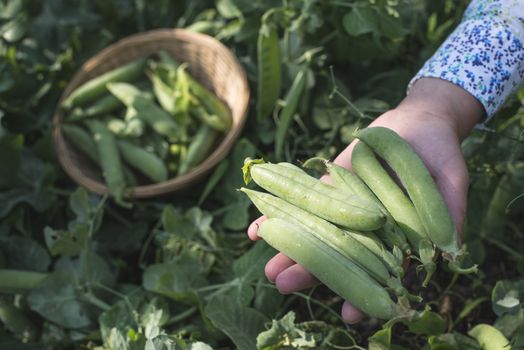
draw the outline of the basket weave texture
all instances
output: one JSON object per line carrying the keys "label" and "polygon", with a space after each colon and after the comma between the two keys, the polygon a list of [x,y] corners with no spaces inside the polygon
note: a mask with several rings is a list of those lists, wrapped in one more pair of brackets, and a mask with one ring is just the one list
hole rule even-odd
{"label": "basket weave texture", "polygon": [[231,130],[222,137],[219,143],[205,160],[189,172],[183,175],[160,183],[134,186],[131,190],[130,196],[134,198],[145,198],[161,196],[187,188],[201,179],[219,162],[226,157],[235,141],[239,137],[246,118],[249,99],[249,88],[245,71],[231,51],[217,40],[209,36],[181,29],[159,29],[130,36],[121,40],[106,48],[87,61],[74,76],[63,92],[53,119],[54,127],[53,138],[58,159],[65,171],[76,183],[97,194],[105,194],[109,192],[103,180],[100,170],[91,163],[64,138],[61,128],[63,114],[59,107],[64,99],[77,87],[88,80],[117,67],[141,57],[149,56],[163,50],[169,53],[179,62],[188,63],[188,71],[193,77],[210,90],[230,108],[233,121]]}

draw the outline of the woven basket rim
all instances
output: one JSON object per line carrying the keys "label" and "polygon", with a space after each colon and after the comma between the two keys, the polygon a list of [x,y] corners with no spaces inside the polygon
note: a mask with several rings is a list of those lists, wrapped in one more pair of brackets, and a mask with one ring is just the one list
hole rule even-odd
{"label": "woven basket rim", "polygon": [[178,40],[196,43],[200,46],[213,49],[229,61],[235,72],[236,77],[241,85],[242,94],[234,102],[240,106],[239,116],[233,120],[233,127],[223,136],[221,141],[206,159],[186,174],[172,178],[160,183],[149,184],[132,187],[129,196],[136,199],[143,198],[157,197],[187,188],[202,178],[228,154],[235,140],[239,137],[246,120],[250,93],[246,72],[234,54],[226,46],[216,39],[208,35],[183,29],[170,29],[157,29],[128,36],[119,40],[100,51],[84,63],[75,73],[61,95],[53,119],[53,138],[55,146],[55,152],[62,167],[71,178],[80,185],[95,193],[102,195],[108,193],[108,188],[103,182],[99,182],[85,175],[79,168],[75,166],[66,149],[66,142],[61,132],[62,114],[60,107],[64,99],[79,85],[84,82],[83,78],[97,66],[99,62],[109,58],[115,51],[122,50],[126,47],[157,40],[164,41]]}

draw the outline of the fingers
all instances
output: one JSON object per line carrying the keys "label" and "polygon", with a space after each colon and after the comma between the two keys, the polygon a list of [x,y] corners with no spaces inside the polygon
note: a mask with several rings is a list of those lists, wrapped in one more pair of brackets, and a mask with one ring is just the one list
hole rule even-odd
{"label": "fingers", "polygon": [[286,256],[282,253],[278,253],[270,260],[269,260],[265,267],[265,273],[268,280],[272,282],[275,282],[279,274],[286,269],[295,264],[295,262]]}
{"label": "fingers", "polygon": [[[275,282],[276,286],[280,293],[287,294],[313,287],[319,283],[317,279],[301,266],[296,263],[282,253],[277,253],[267,264],[265,270],[266,276],[271,282]],[[354,324],[360,322],[365,316],[363,313],[348,302],[343,303],[341,314],[345,322],[349,324]]]}
{"label": "fingers", "polygon": [[287,294],[309,288],[319,283],[317,279],[304,268],[296,263],[288,257],[281,253],[277,253],[266,265],[265,270],[266,277],[272,282],[274,282],[278,290],[283,294]]}
{"label": "fingers", "polygon": [[252,222],[248,228],[247,232],[248,236],[251,240],[259,240],[260,238],[257,234],[258,229],[259,225],[267,218],[265,216],[261,216]]}
{"label": "fingers", "polygon": [[275,282],[275,284],[280,293],[287,294],[313,287],[319,283],[317,279],[303,267],[297,264],[294,264],[284,270],[277,275]]}
{"label": "fingers", "polygon": [[334,163],[347,169],[351,169],[351,155],[356,142],[353,142],[347,147],[335,158]]}
{"label": "fingers", "polygon": [[341,313],[343,319],[346,323],[350,324],[354,324],[359,322],[364,318],[365,314],[363,313],[348,302],[344,302]]}
{"label": "fingers", "polygon": [[463,228],[467,205],[467,196],[469,181],[469,179],[466,165],[462,158],[457,156],[457,159],[449,162],[435,172],[435,180],[457,229],[460,238],[462,234]]}

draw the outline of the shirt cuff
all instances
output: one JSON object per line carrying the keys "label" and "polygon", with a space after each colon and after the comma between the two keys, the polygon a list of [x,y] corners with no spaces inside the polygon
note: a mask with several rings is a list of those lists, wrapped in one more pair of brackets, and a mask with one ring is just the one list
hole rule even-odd
{"label": "shirt cuff", "polygon": [[522,41],[505,21],[494,18],[486,19],[472,19],[463,21],[424,65],[411,81],[408,86],[408,91],[417,80],[423,77],[431,77],[444,79],[461,87],[478,99],[484,107],[488,119],[492,117],[505,101],[524,81],[524,49]]}

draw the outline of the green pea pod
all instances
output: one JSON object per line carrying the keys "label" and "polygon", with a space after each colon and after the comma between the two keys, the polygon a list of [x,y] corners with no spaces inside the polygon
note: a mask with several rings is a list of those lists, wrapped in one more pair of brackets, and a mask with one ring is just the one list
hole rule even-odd
{"label": "green pea pod", "polygon": [[244,188],[239,189],[247,195],[261,213],[269,218],[280,218],[308,230],[327,245],[344,256],[350,259],[368,273],[381,284],[386,286],[391,277],[386,267],[379,258],[374,255],[369,249],[364,246],[350,234],[344,233],[341,229],[325,220],[302,209],[280,198],[274,196],[270,194]]}
{"label": "green pea pod", "polygon": [[90,134],[83,128],[79,126],[75,125],[67,124],[62,124],[62,130],[66,139],[72,143],[79,150],[84,154],[94,163],[98,166],[100,163],[96,143]]}
{"label": "green pea pod", "polygon": [[378,284],[364,271],[358,266],[338,252],[334,250],[316,237],[312,232],[302,227],[278,218],[271,218],[262,222],[258,230],[258,235],[264,239],[267,243],[285,254],[308,270],[329,288],[365,313],[374,317],[386,320],[399,317],[407,317],[411,311],[403,309],[393,301],[385,289]]}
{"label": "green pea pod", "polygon": [[100,97],[103,93],[107,91],[106,84],[113,82],[129,82],[135,80],[143,74],[147,60],[146,58],[139,58],[129,63],[107,72],[88,81],[77,88],[65,99],[62,105],[64,108],[69,109],[75,106],[81,106]]}
{"label": "green pea pod", "polygon": [[402,190],[389,175],[376,158],[372,150],[365,144],[360,142],[355,145],[352,154],[352,167],[358,176],[363,180],[393,217],[405,233],[413,248],[418,247],[419,241],[423,239],[428,239],[426,232],[418,216],[414,206]]}
{"label": "green pea pod", "polygon": [[206,125],[202,125],[198,131],[189,145],[186,157],[181,160],[177,175],[179,176],[184,174],[203,161],[209,153],[217,138],[218,134],[215,130]]}
{"label": "green pea pod", "polygon": [[293,82],[293,83],[289,90],[285,100],[285,105],[280,113],[279,120],[276,131],[275,148],[276,158],[281,160],[285,138],[295,112],[297,108],[298,102],[304,90],[306,83],[307,67],[299,71]]}
{"label": "green pea pod", "polygon": [[478,324],[469,331],[467,334],[476,339],[483,350],[503,350],[505,349],[510,350],[512,347],[508,339],[504,335],[503,333],[496,328],[488,324]]}
{"label": "green pea pod", "polygon": [[405,234],[400,227],[396,224],[395,220],[369,187],[368,187],[364,181],[355,174],[347,169],[336,164],[326,160],[324,163],[326,169],[329,174],[334,186],[349,191],[355,195],[373,202],[377,204],[387,217],[384,227],[379,229],[382,234],[391,236],[387,239],[404,252],[409,255],[412,252],[406,240]]}
{"label": "green pea pod", "polygon": [[[210,114],[217,115],[225,126],[226,131],[230,129],[232,125],[232,115],[228,106],[223,102],[213,93],[196,80],[190,74],[186,74],[185,76],[189,90],[198,100]],[[164,51],[160,51],[159,55],[163,63],[171,65],[177,69],[180,65],[171,56]]]}
{"label": "green pea pod", "polygon": [[[176,78],[176,71],[171,72],[167,71],[164,66],[157,63],[151,63],[151,72],[147,74],[149,78],[152,83],[154,93],[159,103],[166,111],[172,115],[176,114],[175,101],[175,92],[172,83]],[[173,75],[169,74],[172,73]]]}
{"label": "green pea pod", "polygon": [[257,87],[257,98],[256,103],[257,119],[261,121],[271,114],[279,97],[282,83],[282,64],[279,39],[276,26],[267,20],[269,12],[263,18],[262,25],[259,31],[257,41],[257,64],[258,68]]}
{"label": "green pea pod", "polygon": [[118,140],[117,144],[123,159],[132,167],[141,173],[145,175],[154,182],[161,182],[167,180],[167,169],[162,160],[152,153],[145,150],[141,147],[124,140]]}
{"label": "green pea pod", "polygon": [[521,192],[524,180],[524,168],[510,168],[500,179],[490,200],[481,224],[480,233],[482,237],[497,237],[503,234],[506,222],[508,221],[508,208],[513,200],[517,197],[517,194]]}
{"label": "green pea pod", "polygon": [[221,118],[216,115],[208,113],[206,109],[199,105],[193,104],[189,111],[191,116],[192,116],[199,121],[209,126],[215,130],[225,133],[229,130],[230,125],[224,124]]}
{"label": "green pea pod", "polygon": [[128,107],[134,108],[141,119],[158,133],[167,137],[173,142],[185,141],[187,138],[186,129],[182,127],[165,111],[154,102],[149,99],[139,90],[131,84],[123,83],[112,83],[108,85],[108,89]]}
{"label": "green pea pod", "polygon": [[[410,243],[413,250],[418,253],[421,240],[430,241],[413,204],[391,177],[376,158],[373,152],[366,144],[360,142],[355,145],[352,154],[352,168],[356,173],[366,184],[372,191],[388,211],[405,234]],[[424,254],[423,264],[427,273],[425,283],[431,278],[431,274],[435,271],[435,265],[432,259],[425,259],[436,254]],[[427,249],[428,245],[423,245]]]}
{"label": "green pea pod", "polygon": [[355,136],[365,143],[384,159],[397,175],[404,186],[429,239],[442,251],[444,258],[453,261],[458,260],[463,253],[459,247],[457,230],[446,205],[431,175],[423,162],[410,145],[391,129],[382,127],[372,127],[356,131]]}
{"label": "green pea pod", "polygon": [[14,293],[18,294],[26,292],[37,287],[43,279],[44,280],[49,274],[39,272],[23,270],[0,269],[0,293]]}
{"label": "green pea pod", "polygon": [[303,172],[302,174],[281,165],[260,162],[247,159],[242,170],[250,176],[257,184],[271,193],[297,206],[329,221],[346,228],[361,231],[371,231],[379,228],[384,225],[386,218],[375,204],[340,191],[333,187]]}
{"label": "green pea pod", "polygon": [[[61,126],[67,140],[74,144],[73,145],[90,159],[96,166],[100,167],[100,158],[98,154],[97,146],[91,134],[86,131],[85,129],[77,125],[65,124]],[[135,177],[130,169],[125,166],[123,167],[125,182],[130,185],[134,186],[137,182]]]}
{"label": "green pea pod", "polygon": [[369,232],[364,234],[356,232],[349,233],[364,246],[376,255],[377,257],[381,259],[384,264],[393,275],[401,278],[404,274],[404,270],[402,266],[402,262],[399,262],[393,254],[389,252],[380,239],[373,233]]}
{"label": "green pea pod", "polygon": [[93,135],[100,160],[100,165],[102,170],[102,174],[110,193],[118,204],[127,207],[131,205],[125,201],[127,189],[122,162],[114,134],[108,129],[104,123],[98,120],[91,119],[86,121],[86,123]]}
{"label": "green pea pod", "polygon": [[119,108],[123,106],[122,102],[113,95],[109,94],[102,97],[91,105],[85,108],[75,108],[70,114],[66,115],[66,119],[72,121],[77,121],[82,119],[91,117],[99,115],[107,114],[113,112]]}

